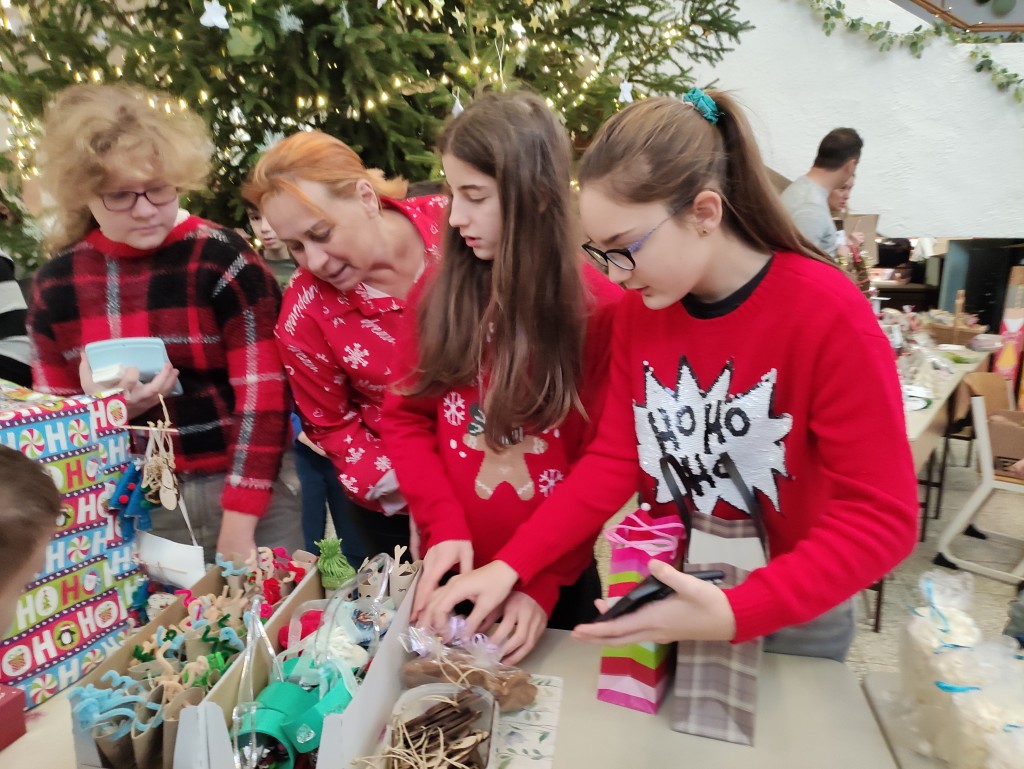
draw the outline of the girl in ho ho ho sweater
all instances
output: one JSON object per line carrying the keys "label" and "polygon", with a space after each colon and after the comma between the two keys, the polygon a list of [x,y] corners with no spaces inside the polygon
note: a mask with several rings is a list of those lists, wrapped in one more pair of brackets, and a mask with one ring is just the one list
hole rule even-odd
{"label": "girl in ho ho ho sweater", "polygon": [[748,487],[761,495],[771,560],[735,588],[721,589],[652,560],[651,573],[674,589],[676,595],[615,620],[578,627],[575,638],[610,645],[641,640],[746,640],[769,635],[765,649],[843,659],[854,632],[851,596],[892,570],[914,547],[917,512],[916,486],[892,352],[862,296],[842,273],[800,235],[773,193],[746,119],[730,96],[693,90],[683,102],[655,98],[631,105],[604,124],[583,159],[579,173],[581,211],[589,253],[629,290],[615,318],[609,391],[597,437],[569,477],[481,570],[457,577],[433,597],[426,618],[439,622],[459,600],[475,600],[467,633],[520,582],[528,582],[578,543],[591,540],[602,524],[633,492],[638,468],[643,472],[646,499],[663,504],[672,500],[659,464],[664,454],[675,458],[688,476],[698,511],[724,518],[741,518],[745,506],[720,457],[727,452]]}
{"label": "girl in ho ho ho sweater", "polygon": [[[415,522],[421,532],[425,562],[412,610],[417,620],[445,573],[455,567],[464,573],[491,560],[558,485],[588,444],[603,397],[612,309],[622,292],[584,260],[572,230],[569,141],[562,125],[539,97],[522,92],[486,95],[451,121],[440,138],[439,149],[452,198],[442,265],[427,287],[405,344],[403,373],[386,399],[381,429]],[[510,663],[519,660],[532,648],[547,622],[565,629],[593,616],[592,600],[600,594],[590,538],[567,549],[565,557],[525,579],[493,609],[502,620],[492,637]]]}

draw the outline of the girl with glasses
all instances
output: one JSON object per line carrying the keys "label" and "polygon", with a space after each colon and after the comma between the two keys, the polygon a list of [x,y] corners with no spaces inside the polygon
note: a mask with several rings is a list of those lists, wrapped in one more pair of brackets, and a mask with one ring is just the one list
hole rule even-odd
{"label": "girl with glasses", "polygon": [[[622,293],[594,268],[584,264],[573,220],[570,186],[570,143],[562,125],[539,96],[521,92],[484,95],[448,124],[437,143],[451,197],[442,263],[418,305],[413,333],[406,339],[401,372],[386,400],[382,432],[423,543],[424,566],[412,609],[417,620],[442,578],[451,568],[464,572],[489,562],[554,490],[589,442],[602,401],[612,309]],[[559,561],[539,570],[492,608],[502,620],[492,638],[513,663],[531,650],[549,618],[552,626],[571,627],[593,613],[592,599],[601,593],[593,558],[593,532],[588,541],[577,541]]]}
{"label": "girl with glasses", "polygon": [[[281,293],[262,261],[236,233],[179,209],[179,194],[204,187],[213,147],[202,120],[163,94],[120,85],[79,85],[61,91],[47,110],[39,156],[42,184],[55,202],[56,228],[50,243],[54,256],[36,273],[28,325],[34,349],[33,380],[35,389],[63,396],[115,387],[125,390],[130,418],[142,424],[163,417],[158,400],[163,396],[176,433],[172,438],[183,498],[207,563],[219,552],[247,556],[257,544],[293,549],[302,545],[297,498],[278,477],[288,426],[284,374],[273,335]],[[90,342],[123,337],[161,337],[171,361],[150,382],[140,382],[138,370],[128,366],[116,380],[96,383],[82,350]],[[191,542],[181,513],[156,509],[153,513],[153,533],[181,542]],[[171,396],[179,382],[184,395]]]}
{"label": "girl with glasses", "polygon": [[747,517],[743,485],[759,497],[770,560],[735,587],[723,589],[652,561],[651,573],[675,590],[672,596],[614,620],[576,628],[576,639],[613,645],[640,640],[747,640],[768,635],[766,649],[842,659],[855,633],[850,597],[890,572],[913,548],[918,510],[915,475],[905,431],[901,395],[889,346],[864,299],[844,274],[800,235],[772,189],[749,126],[738,105],[728,94],[693,90],[682,103],[658,97],[630,105],[601,127],[579,168],[581,217],[592,256],[608,263],[609,277],[628,289],[615,321],[609,391],[597,437],[568,478],[481,570],[452,580],[430,603],[427,621],[439,621],[459,600],[475,600],[467,633],[520,582],[527,582],[594,535],[635,490],[639,474],[643,499],[673,513],[671,488],[662,473],[662,458],[678,463],[695,507],[704,514],[733,520]]}

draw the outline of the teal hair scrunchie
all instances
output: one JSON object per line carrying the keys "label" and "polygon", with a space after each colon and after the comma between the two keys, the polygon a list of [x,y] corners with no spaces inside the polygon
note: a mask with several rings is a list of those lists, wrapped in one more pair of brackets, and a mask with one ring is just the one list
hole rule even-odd
{"label": "teal hair scrunchie", "polygon": [[693,88],[683,96],[683,101],[690,104],[709,122],[713,124],[717,124],[720,114],[718,107],[714,100],[701,89],[697,88]]}

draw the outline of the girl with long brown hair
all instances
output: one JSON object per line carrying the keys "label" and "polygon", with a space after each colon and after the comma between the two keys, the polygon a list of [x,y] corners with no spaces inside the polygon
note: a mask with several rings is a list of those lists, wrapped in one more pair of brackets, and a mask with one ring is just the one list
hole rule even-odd
{"label": "girl with long brown hair", "polygon": [[[662,467],[677,467],[697,517],[744,521],[750,512],[743,487],[759,495],[769,560],[735,587],[723,589],[651,560],[651,573],[675,591],[673,595],[621,618],[576,628],[575,638],[614,645],[641,640],[746,640],[769,635],[765,649],[842,659],[854,634],[851,596],[889,572],[914,546],[917,512],[916,482],[904,424],[901,395],[891,351],[866,302],[845,275],[799,233],[771,187],[751,131],[739,105],[726,93],[694,90],[681,102],[658,97],[631,105],[601,126],[579,169],[581,218],[589,239],[584,247],[628,292],[616,316],[609,390],[597,437],[570,476],[485,568],[455,578],[433,598],[425,619],[440,622],[458,601],[474,599],[467,633],[520,582],[527,582],[581,543],[588,542],[635,490],[639,471],[644,500],[671,506],[674,487]],[[873,460],[883,449],[885,466]]]}
{"label": "girl with long brown hair", "polygon": [[[561,481],[589,441],[601,402],[606,371],[611,311],[622,293],[583,259],[573,227],[569,143],[564,128],[540,97],[524,92],[484,95],[449,123],[438,142],[451,199],[442,265],[418,305],[416,330],[409,336],[401,379],[386,400],[382,432],[423,543],[425,562],[412,612],[417,617],[448,569],[486,564]],[[599,592],[590,538],[553,567],[533,576],[496,609],[504,619],[493,636],[509,660],[518,660],[531,649],[553,610],[552,623],[571,628],[589,608],[587,597]]]}

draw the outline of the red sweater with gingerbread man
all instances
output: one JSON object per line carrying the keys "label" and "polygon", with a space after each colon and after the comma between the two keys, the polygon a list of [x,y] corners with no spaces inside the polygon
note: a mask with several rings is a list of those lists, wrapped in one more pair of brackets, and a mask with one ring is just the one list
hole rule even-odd
{"label": "red sweater with gingerbread man", "polygon": [[[441,541],[466,539],[473,543],[475,567],[488,563],[568,473],[593,436],[603,401],[609,360],[611,317],[623,292],[590,265],[582,267],[591,299],[580,393],[589,421],[574,410],[560,425],[536,435],[527,434],[522,441],[500,453],[491,449],[484,440],[480,390],[476,384],[454,387],[438,397],[407,397],[388,392],[379,429],[396,471],[400,487],[423,539],[423,552]],[[550,614],[564,585],[574,584],[593,556],[593,538],[577,546],[564,558],[519,587]],[[408,332],[400,338],[398,357],[404,370],[412,370],[418,355],[414,313],[407,314]]]}

